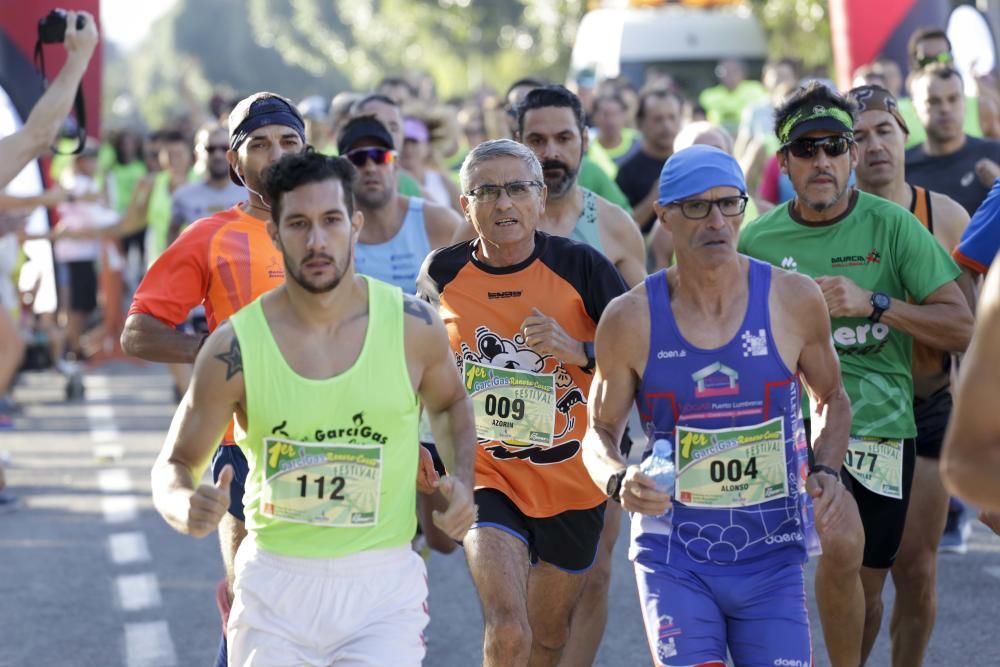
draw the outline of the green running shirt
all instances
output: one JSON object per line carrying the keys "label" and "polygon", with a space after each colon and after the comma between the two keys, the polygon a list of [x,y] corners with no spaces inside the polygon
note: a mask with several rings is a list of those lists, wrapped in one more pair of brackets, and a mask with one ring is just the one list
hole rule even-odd
{"label": "green running shirt", "polygon": [[[796,221],[789,213],[790,202],[777,206],[741,229],[738,248],[740,252],[788,270],[811,276],[845,276],[864,289],[882,292],[902,301],[909,297],[921,304],[932,292],[958,277],[960,269],[940,245],[912,214],[895,203],[861,191],[855,191],[854,200],[846,213],[830,225],[810,227]],[[840,360],[843,383],[851,401],[853,414],[852,435],[888,438],[911,438],[917,436],[912,407],[913,391],[911,370],[912,338],[881,323],[873,324],[864,317],[831,318],[833,339]]]}

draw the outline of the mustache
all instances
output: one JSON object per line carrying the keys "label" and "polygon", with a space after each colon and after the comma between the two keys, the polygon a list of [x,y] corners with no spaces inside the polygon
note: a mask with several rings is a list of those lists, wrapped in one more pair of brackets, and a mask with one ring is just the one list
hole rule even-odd
{"label": "mustache", "polygon": [[325,260],[330,262],[334,262],[334,258],[332,256],[322,253],[311,252],[304,257],[301,261],[302,264],[318,259]]}
{"label": "mustache", "polygon": [[541,163],[542,170],[561,169],[567,172],[569,171],[568,165],[562,161],[556,160],[546,160]]}
{"label": "mustache", "polygon": [[828,178],[835,181],[837,180],[834,174],[830,172],[818,172],[811,177],[808,181],[812,182],[819,178],[824,177]]}

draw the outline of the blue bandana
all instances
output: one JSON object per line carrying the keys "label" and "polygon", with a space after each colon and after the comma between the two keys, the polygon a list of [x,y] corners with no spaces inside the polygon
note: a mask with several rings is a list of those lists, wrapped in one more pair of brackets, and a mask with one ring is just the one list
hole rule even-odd
{"label": "blue bandana", "polygon": [[742,194],[746,194],[745,178],[738,163],[733,157],[716,147],[698,144],[684,149],[675,153],[667,160],[661,172],[659,183],[659,196],[658,203],[662,206],[699,194],[716,187],[730,186],[738,189]]}
{"label": "blue bandana", "polygon": [[305,143],[305,128],[303,120],[298,111],[282,98],[274,96],[255,99],[244,112],[244,116],[236,128],[231,129],[231,149],[236,151],[254,130],[269,125],[279,125],[288,127],[295,131]]}

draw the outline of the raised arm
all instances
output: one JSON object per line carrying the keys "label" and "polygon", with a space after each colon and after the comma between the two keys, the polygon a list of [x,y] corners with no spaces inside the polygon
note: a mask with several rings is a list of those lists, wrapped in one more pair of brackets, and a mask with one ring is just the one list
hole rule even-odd
{"label": "raised arm", "polygon": [[[66,63],[32,110],[22,129],[0,140],[0,155],[4,156],[0,163],[0,188],[6,186],[29,162],[45,152],[55,140],[59,129],[70,111],[78,88],[98,41],[98,34],[94,19],[89,13],[69,11],[67,15],[67,24],[64,41],[67,54]],[[85,16],[85,23],[82,29],[76,30],[77,15]]]}
{"label": "raised arm", "polygon": [[230,325],[226,323],[219,327],[207,340],[196,361],[190,386],[177,408],[161,452],[152,469],[152,487],[154,506],[171,526],[180,532],[201,537],[213,532],[229,505],[228,483],[231,479],[232,471],[221,476],[218,484],[198,484],[233,414],[241,411],[244,400],[244,381],[239,343]]}

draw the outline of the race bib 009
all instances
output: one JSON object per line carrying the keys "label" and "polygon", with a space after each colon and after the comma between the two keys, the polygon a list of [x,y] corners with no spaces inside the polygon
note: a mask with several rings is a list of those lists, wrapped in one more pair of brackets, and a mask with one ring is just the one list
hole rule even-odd
{"label": "race bib 009", "polygon": [[325,527],[368,527],[377,524],[382,472],[382,445],[307,443],[277,438],[265,438],[264,480],[261,503],[261,512],[270,518]]}
{"label": "race bib 009", "polygon": [[749,506],[788,496],[788,480],[785,451],[784,421],[781,416],[767,422],[751,426],[714,430],[677,426],[677,499],[687,506],[709,508],[735,508]]}
{"label": "race bib 009", "polygon": [[465,360],[463,368],[465,387],[473,402],[477,436],[482,439],[548,447],[552,445],[555,420],[556,393],[554,376],[519,370],[498,368]]}

